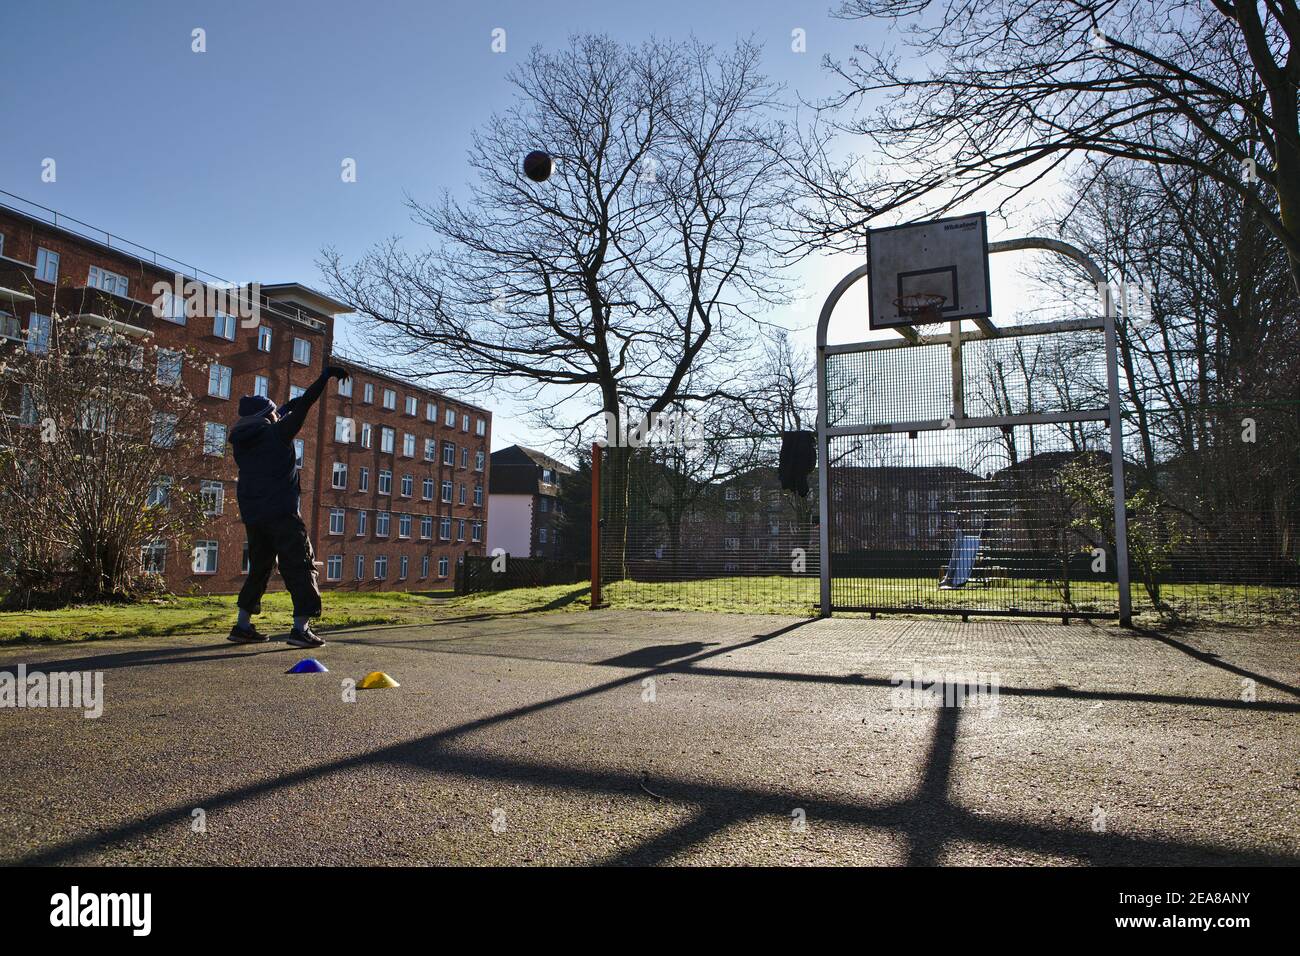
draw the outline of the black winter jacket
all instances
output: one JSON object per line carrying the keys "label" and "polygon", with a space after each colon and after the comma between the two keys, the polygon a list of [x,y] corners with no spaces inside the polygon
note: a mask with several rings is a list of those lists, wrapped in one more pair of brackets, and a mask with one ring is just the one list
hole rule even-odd
{"label": "black winter jacket", "polygon": [[322,393],[328,378],[323,374],[300,396],[280,407],[278,421],[273,422],[267,417],[248,417],[239,420],[231,431],[229,439],[238,468],[237,497],[241,519],[246,524],[260,524],[300,513],[300,483],[293,441],[305,422],[306,416]]}

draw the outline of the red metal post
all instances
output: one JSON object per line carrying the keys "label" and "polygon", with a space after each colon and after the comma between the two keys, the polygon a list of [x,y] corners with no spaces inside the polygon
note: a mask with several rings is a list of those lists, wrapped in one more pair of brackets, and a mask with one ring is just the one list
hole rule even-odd
{"label": "red metal post", "polygon": [[593,442],[591,464],[591,525],[590,568],[591,581],[590,588],[590,608],[594,610],[602,606],[601,595],[600,556],[600,481],[602,446]]}

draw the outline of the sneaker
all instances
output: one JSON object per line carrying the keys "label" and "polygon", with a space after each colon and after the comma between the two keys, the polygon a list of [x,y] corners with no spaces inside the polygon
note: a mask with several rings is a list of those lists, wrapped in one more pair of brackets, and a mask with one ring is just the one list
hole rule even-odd
{"label": "sneaker", "polygon": [[323,646],[326,642],[313,632],[309,625],[301,629],[295,627],[286,638],[286,642],[294,646],[302,648],[315,648]]}
{"label": "sneaker", "polygon": [[252,624],[245,627],[235,623],[228,636],[228,640],[235,643],[246,644],[266,642],[270,638],[257,630]]}

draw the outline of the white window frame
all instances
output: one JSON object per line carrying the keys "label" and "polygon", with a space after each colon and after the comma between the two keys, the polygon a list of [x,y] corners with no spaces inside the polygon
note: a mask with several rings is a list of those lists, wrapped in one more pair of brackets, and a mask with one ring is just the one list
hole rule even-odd
{"label": "white window frame", "polygon": [[268,326],[263,324],[258,326],[257,341],[257,349],[262,352],[266,353],[270,353],[272,348],[273,334],[273,330]]}
{"label": "white window frame", "polygon": [[387,410],[396,410],[397,393],[395,389],[385,387],[382,391],[382,398],[381,407]]}
{"label": "white window frame", "polygon": [[214,362],[209,365],[208,396],[226,399],[230,398],[233,375],[233,368]]}
{"label": "white window frame", "polygon": [[[182,351],[169,349],[159,348],[156,354],[156,363],[155,380],[157,384],[171,385],[180,384],[183,371],[184,356]],[[169,374],[164,376],[165,368]],[[174,373],[170,370],[174,367]]]}
{"label": "white window frame", "polygon": [[124,298],[128,297],[129,280],[127,276],[110,271],[101,267],[92,265],[89,269],[87,283],[89,287],[120,296]]}
{"label": "white window frame", "polygon": [[[217,480],[202,480],[200,484],[200,497],[203,513],[207,516],[218,516],[224,514],[224,482]],[[210,508],[207,502],[210,494],[213,503]]]}
{"label": "white window frame", "polygon": [[236,317],[217,310],[213,316],[213,336],[229,341],[234,341],[236,337]]}
{"label": "white window frame", "polygon": [[292,359],[295,363],[303,365],[311,365],[312,341],[294,336],[293,342]]}
{"label": "white window frame", "polygon": [[256,395],[269,398],[269,377],[264,375],[256,375],[254,382],[254,390],[253,394]]}
{"label": "white window frame", "polygon": [[403,457],[412,458],[416,457],[416,435],[409,433],[403,433]]}
{"label": "white window frame", "polygon": [[340,378],[336,380],[337,390],[337,394],[343,397],[352,397],[353,393],[353,380],[351,376],[344,378]]}
{"label": "white window frame", "polygon": [[346,511],[342,508],[331,508],[328,521],[328,534],[335,535],[341,536],[345,533],[346,519]]}
{"label": "white window frame", "polygon": [[445,409],[444,420],[444,426],[454,428],[456,423],[456,412],[454,408],[449,407]]}
{"label": "white window frame", "polygon": [[44,247],[38,247],[36,261],[36,271],[34,277],[38,280],[52,284],[57,284],[60,259],[60,254]]}
{"label": "white window frame", "polygon": [[381,426],[380,447],[381,453],[389,454],[393,454],[395,450],[396,430],[387,426]]}
{"label": "white window frame", "polygon": [[343,568],[343,555],[339,554],[327,555],[326,568],[326,581],[341,581]]}
{"label": "white window frame", "polygon": [[355,423],[353,419],[342,416],[335,416],[334,442],[341,444],[352,444],[355,438]]}
{"label": "white window frame", "polygon": [[348,463],[344,462],[334,462],[332,466],[331,475],[331,487],[338,490],[346,490],[348,482]]}
{"label": "white window frame", "polygon": [[[219,569],[219,542],[214,539],[203,539],[195,542],[192,554],[192,573],[203,575],[215,575]],[[203,556],[202,565],[200,568],[200,550]]]}
{"label": "white window frame", "polygon": [[[228,436],[227,427],[224,423],[210,422],[205,422],[203,438],[203,452],[205,456],[214,457],[223,457]],[[221,440],[219,446],[214,444],[214,441],[218,428]]]}

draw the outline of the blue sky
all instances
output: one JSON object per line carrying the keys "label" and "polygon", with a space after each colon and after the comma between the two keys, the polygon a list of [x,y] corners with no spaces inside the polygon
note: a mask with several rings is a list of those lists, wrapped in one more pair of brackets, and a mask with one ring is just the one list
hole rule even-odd
{"label": "blue sky", "polygon": [[[466,183],[465,155],[471,132],[511,99],[504,77],[534,44],[556,46],[574,32],[604,32],[623,40],[693,35],[720,44],[751,35],[764,45],[767,74],[813,100],[835,89],[821,68],[822,55],[845,56],[869,28],[831,19],[827,0],[805,4],[764,0],[657,0],[653,3],[372,0],[368,3],[135,0],[113,3],[53,2],[4,5],[0,18],[7,53],[0,107],[10,131],[0,155],[0,188],[234,281],[298,281],[323,286],[315,263],[323,246],[335,246],[349,259],[393,233],[422,247],[428,232],[410,223],[403,205],[405,193],[426,201]],[[807,297],[802,310],[791,310],[788,325],[807,327],[834,280],[858,263],[852,256],[823,256],[806,263],[799,272]],[[478,397],[497,412],[495,446],[536,439],[516,420],[507,399]],[[57,161],[57,182],[41,182],[41,163],[47,157]],[[343,158],[356,159],[357,182],[341,181]],[[806,32],[807,53],[791,52],[791,30]],[[191,51],[193,29],[206,30],[206,53]],[[506,30],[506,53],[492,52],[492,30]],[[846,299],[843,309],[865,315],[865,297]],[[865,338],[865,322],[834,337]]]}

